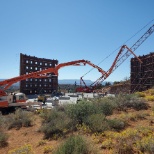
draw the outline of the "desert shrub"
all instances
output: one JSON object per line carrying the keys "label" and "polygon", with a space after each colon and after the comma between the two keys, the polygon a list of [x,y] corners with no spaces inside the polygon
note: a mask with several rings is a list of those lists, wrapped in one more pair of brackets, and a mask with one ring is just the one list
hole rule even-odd
{"label": "desert shrub", "polygon": [[94,103],[96,106],[99,112],[102,113],[107,116],[107,115],[111,115],[112,114],[114,109],[116,105],[113,100],[114,100],[112,97],[110,98],[104,98],[100,100],[99,101]]}
{"label": "desert shrub", "polygon": [[5,128],[5,124],[4,126],[5,121],[5,117],[0,113],[0,129],[1,129]]}
{"label": "desert shrub", "polygon": [[146,119],[147,116],[149,116],[149,113],[143,112],[139,112],[135,114],[137,120],[141,120]]}
{"label": "desert shrub", "polygon": [[42,146],[46,144],[46,141],[44,140],[40,140],[37,145],[38,146]]}
{"label": "desert shrub", "polygon": [[153,154],[154,152],[154,138],[151,134],[150,136],[146,136],[141,139],[141,140],[137,142],[137,146],[139,150],[143,153]]}
{"label": "desert shrub", "polygon": [[146,96],[145,93],[141,92],[136,92],[135,95],[137,95],[139,97],[145,97]]}
{"label": "desert shrub", "polygon": [[146,99],[149,101],[154,101],[154,96],[146,96]]}
{"label": "desert shrub", "polygon": [[127,105],[130,98],[129,96],[117,95],[119,96],[115,97],[116,98],[112,101],[116,104],[116,109],[124,111],[127,109]]}
{"label": "desert shrub", "polygon": [[108,120],[108,123],[111,129],[120,130],[124,129],[125,128],[125,124],[122,120],[118,119],[110,119],[112,120]]}
{"label": "desert shrub", "polygon": [[0,147],[3,147],[7,145],[8,143],[7,144],[8,136],[8,135],[1,131],[0,132]]}
{"label": "desert shrub", "polygon": [[113,147],[113,139],[109,138],[106,139],[102,142],[101,147],[103,149],[112,149]]}
{"label": "desert shrub", "polygon": [[137,99],[133,99],[130,101],[130,105],[133,109],[138,110],[144,110],[148,109],[148,105],[146,101],[144,99],[136,98]]}
{"label": "desert shrub", "polygon": [[113,102],[112,104],[112,100],[108,99],[102,99],[98,101],[96,101],[94,102],[93,100],[88,102],[89,101],[84,101],[80,102],[77,104],[72,104],[67,106],[65,110],[66,110],[66,112],[71,119],[75,122],[77,123],[75,124],[80,124],[84,123],[87,118],[88,117],[93,114],[98,114],[111,115],[113,111],[114,107]]}
{"label": "desert shrub", "polygon": [[45,136],[43,137],[47,139],[48,138],[55,137],[55,139],[60,136],[64,135],[64,133],[67,133],[71,128],[73,124],[72,120],[63,112],[57,112],[57,111],[53,109],[54,110],[50,110],[52,111],[45,113],[47,114],[43,116],[44,118],[42,122],[42,126],[40,130],[44,133]]}
{"label": "desert shrub", "polygon": [[22,127],[28,127],[32,126],[32,113],[25,111],[24,111],[20,109],[19,109],[14,112],[16,113],[13,113],[7,116],[6,119],[6,124],[8,129],[15,128],[20,129]]}
{"label": "desert shrub", "polygon": [[153,136],[154,134],[154,128],[152,127],[146,127],[138,126],[140,127],[133,128],[129,128],[124,130],[120,132],[106,131],[102,134],[104,138],[103,142],[102,143],[102,148],[112,149],[113,151],[113,153],[123,154],[127,154],[142,153],[152,154],[154,149],[153,150],[154,140]]}
{"label": "desert shrub", "polygon": [[149,116],[149,114],[145,112],[141,112],[143,111],[139,112],[133,113],[128,113],[122,114],[120,115],[120,119],[126,122],[130,121],[134,121],[146,119],[147,116]]}
{"label": "desert shrub", "polygon": [[31,145],[25,145],[19,148],[14,149],[8,152],[8,154],[34,154],[32,150],[32,149]]}
{"label": "desert shrub", "polygon": [[87,142],[80,136],[71,136],[52,153],[55,154],[92,154],[97,153],[93,151],[95,150],[92,150]]}
{"label": "desert shrub", "polygon": [[88,125],[87,125],[83,123],[84,124],[78,124],[76,125],[76,129],[78,132],[79,134],[81,132],[83,134],[91,133],[91,130]]}
{"label": "desert shrub", "polygon": [[86,102],[80,102],[77,104],[72,104],[67,106],[66,108],[66,112],[69,117],[75,122],[77,123],[75,124],[82,124],[87,117],[92,114],[97,113],[96,108],[96,107],[92,102],[88,102],[84,101]]}
{"label": "desert shrub", "polygon": [[114,100],[117,105],[117,109],[125,111],[127,108],[132,108],[136,110],[141,110],[146,109],[148,108],[148,104],[147,104],[145,99],[140,98],[134,95],[119,95],[119,96],[114,99]]}
{"label": "desert shrub", "polygon": [[154,106],[152,106],[152,110],[154,113]]}
{"label": "desert shrub", "polygon": [[44,148],[44,152],[42,153],[47,154],[48,154],[52,152],[53,151],[53,147],[51,146],[45,146]]}
{"label": "desert shrub", "polygon": [[[106,137],[105,141],[102,142],[102,148],[112,148],[114,153],[123,154],[132,154],[134,153],[133,148],[135,143],[138,138],[137,130],[133,129],[129,129],[125,130],[119,133],[115,132],[107,132],[105,133]],[[112,141],[114,140],[115,142]]]}
{"label": "desert shrub", "polygon": [[109,127],[104,115],[102,114],[93,114],[89,116],[88,116],[86,120],[85,119],[85,124],[89,127],[92,132],[102,132],[108,129],[109,129]]}
{"label": "desert shrub", "polygon": [[153,88],[148,90],[148,92],[152,95],[154,95],[154,86]]}

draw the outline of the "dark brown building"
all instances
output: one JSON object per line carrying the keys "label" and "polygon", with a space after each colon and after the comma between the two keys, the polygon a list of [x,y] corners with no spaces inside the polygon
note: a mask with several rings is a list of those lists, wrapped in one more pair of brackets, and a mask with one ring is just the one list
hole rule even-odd
{"label": "dark brown building", "polygon": [[151,53],[147,55],[144,55],[139,57],[140,59],[143,63],[141,63],[136,59],[138,58],[132,58],[131,61],[131,92],[139,91],[143,91],[148,89],[154,86],[154,52]]}
{"label": "dark brown building", "polygon": [[[44,94],[42,93],[46,94],[50,94],[55,90],[57,90],[58,86],[58,78],[57,76],[53,76],[52,72],[50,75],[52,76],[45,78],[31,78],[24,80],[20,82],[20,91],[26,94]],[[58,60],[54,60],[41,58],[38,58],[34,56],[30,56],[20,53],[20,75],[26,74],[37,71],[41,71],[42,70],[50,67],[54,67],[58,64]]]}

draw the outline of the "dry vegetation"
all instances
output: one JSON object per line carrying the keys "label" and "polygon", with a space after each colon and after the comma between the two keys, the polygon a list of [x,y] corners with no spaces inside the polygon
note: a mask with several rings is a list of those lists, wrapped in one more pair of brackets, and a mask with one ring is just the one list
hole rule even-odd
{"label": "dry vegetation", "polygon": [[134,95],[126,95],[124,96],[120,95],[115,98],[104,98],[81,102],[75,105],[69,105],[57,108],[53,110],[44,110],[34,113],[18,110],[10,115],[0,116],[0,153],[5,154],[50,154],[97,154],[101,153],[108,154],[133,154],[137,153],[150,154],[154,154],[154,92],[154,88],[144,92],[139,92]]}

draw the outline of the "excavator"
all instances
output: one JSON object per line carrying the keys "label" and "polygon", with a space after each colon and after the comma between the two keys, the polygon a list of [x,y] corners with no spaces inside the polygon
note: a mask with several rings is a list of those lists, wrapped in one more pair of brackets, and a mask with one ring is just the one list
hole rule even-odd
{"label": "excavator", "polygon": [[141,64],[142,63],[140,59],[135,55],[134,51],[154,32],[154,25],[153,25],[139,38],[141,39],[137,40],[135,44],[130,48],[129,48],[125,45],[122,46],[119,51],[116,57],[109,70],[105,72],[106,71],[101,72],[101,77],[99,78],[88,87],[85,83],[83,79],[83,75],[81,78],[81,82],[84,83],[85,88],[79,88],[78,91],[83,92],[88,92],[94,90],[96,86],[100,84],[106,79],[110,76],[110,74],[120,66],[131,54],[135,56],[138,60]]}
{"label": "excavator", "polygon": [[[85,60],[75,60],[77,61],[65,62],[67,63],[62,63],[58,65],[53,68],[54,67],[49,68],[39,71],[33,72],[9,79],[5,80],[0,82],[0,88],[1,86],[0,93],[0,111],[14,110],[15,108],[25,106],[26,98],[26,97],[23,93],[17,94],[16,95],[16,100],[14,103],[13,100],[14,94],[8,94],[4,91],[6,90],[13,84],[22,80],[25,80],[29,78],[47,78],[49,75],[50,77],[49,73],[53,73],[58,76],[58,70],[62,68],[62,67],[71,66],[85,66],[86,64],[96,66],[89,61]],[[98,70],[102,71],[99,67]]]}

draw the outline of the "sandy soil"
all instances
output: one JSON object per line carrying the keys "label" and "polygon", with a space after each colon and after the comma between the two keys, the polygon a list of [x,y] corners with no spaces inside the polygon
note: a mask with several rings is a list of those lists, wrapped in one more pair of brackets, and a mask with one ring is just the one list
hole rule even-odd
{"label": "sandy soil", "polygon": [[[0,154],[8,154],[8,151],[12,150],[16,148],[18,148],[26,144],[30,144],[31,145],[34,152],[34,154],[44,154],[44,150],[45,146],[51,146],[54,148],[62,142],[62,139],[56,140],[51,140],[49,141],[47,140],[45,145],[42,145],[38,146],[38,143],[43,140],[43,134],[38,131],[41,125],[41,120],[38,115],[34,115],[36,116],[34,120],[34,124],[32,127],[24,128],[24,127],[18,130],[14,129],[8,130],[6,132],[9,136],[8,142],[8,146],[1,148],[0,149]],[[147,116],[146,119],[132,122],[129,123],[129,127],[134,127],[138,125],[147,126],[151,125],[154,127],[154,116]],[[109,154],[108,151],[103,151],[103,150],[99,148],[100,153],[104,153]],[[115,113],[115,114],[111,116],[111,118],[114,117],[119,117],[117,116],[121,114],[119,113]],[[151,112],[151,108],[148,110],[143,110],[143,111],[144,112],[149,113]],[[91,136],[89,135],[83,134],[89,138],[90,140]],[[137,112],[135,111],[130,111],[132,110],[128,111],[130,113]],[[97,143],[96,146],[99,146]],[[149,123],[152,121],[153,123]],[[140,111],[138,112],[142,112],[142,111]]]}

